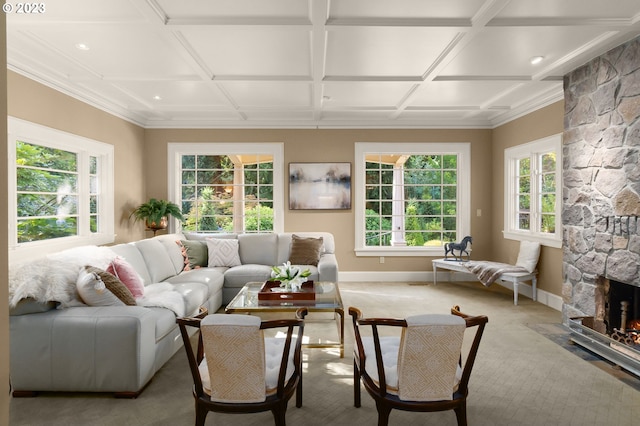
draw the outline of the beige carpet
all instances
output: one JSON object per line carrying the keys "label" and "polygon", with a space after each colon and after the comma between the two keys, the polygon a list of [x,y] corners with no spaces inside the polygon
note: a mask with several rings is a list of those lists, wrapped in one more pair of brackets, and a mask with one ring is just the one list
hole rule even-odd
{"label": "beige carpet", "polygon": [[[521,296],[519,306],[513,306],[511,294],[496,286],[486,289],[478,283],[405,284],[391,283],[343,283],[340,287],[345,306],[357,306],[368,316],[388,316],[397,317],[426,312],[447,312],[454,303],[470,314],[486,314],[489,319],[470,384],[468,419],[470,425],[640,425],[640,392],[620,379],[620,372],[586,361],[536,330],[559,330],[560,313]],[[194,423],[191,383],[185,355],[181,350],[160,370],[140,397],[134,400],[118,400],[108,395],[44,393],[35,398],[13,399],[11,403],[11,425],[111,425],[115,426],[148,425],[186,426]],[[328,425],[376,425],[377,417],[372,399],[363,391],[363,403],[360,409],[353,408],[352,361],[353,333],[347,321],[346,334],[346,357],[340,360],[335,350],[305,349],[304,406],[298,409],[291,403],[287,412],[287,425],[321,426]],[[456,425],[454,413],[412,413],[392,411],[390,425]],[[206,425],[273,425],[271,414],[225,415],[209,413]],[[330,338],[335,334],[335,326],[331,322],[309,323],[306,334]]]}

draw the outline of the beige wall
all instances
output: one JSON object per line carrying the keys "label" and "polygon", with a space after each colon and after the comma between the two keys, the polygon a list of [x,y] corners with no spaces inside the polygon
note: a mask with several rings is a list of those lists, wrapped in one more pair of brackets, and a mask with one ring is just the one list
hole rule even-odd
{"label": "beige wall", "polygon": [[144,129],[129,122],[97,109],[57,91],[10,71],[8,75],[8,111],[9,115],[49,127],[114,145],[115,160],[115,220],[116,242],[126,242],[144,238],[144,229],[140,223],[134,225],[128,218],[131,211],[139,204],[145,201],[146,186],[143,174],[144,152]]}
{"label": "beige wall", "polygon": [[[354,142],[471,142],[471,210],[473,214],[471,220],[471,232],[474,238],[474,256],[488,256],[492,247],[490,230],[492,209],[491,194],[491,161],[491,130],[320,130],[308,129],[300,130],[201,130],[151,129],[146,131],[146,168],[147,195],[151,197],[167,197],[167,142],[284,142],[285,166],[290,162],[354,162]],[[356,257],[354,251],[354,211],[292,211],[285,207],[285,231],[327,231],[333,233],[336,239],[336,249],[341,271],[422,271],[431,270],[431,264],[426,257],[385,257],[385,264],[379,264],[379,257]],[[476,217],[476,209],[482,209],[482,217]],[[285,200],[288,200],[288,188],[285,184]]]}
{"label": "beige wall", "polygon": [[[0,425],[9,425],[9,391],[7,387],[9,382],[9,329],[8,306],[8,244],[0,244]],[[0,18],[0,32],[2,41],[0,45],[0,57],[2,58],[0,66],[0,116],[7,117],[6,52],[6,15],[2,14]],[[3,171],[0,175],[0,198],[2,202],[0,210],[0,223],[8,222],[7,189],[7,173]],[[3,166],[0,170],[6,170],[7,158],[7,125],[6,120],[0,120],[0,162]],[[0,225],[0,241],[8,241],[8,228]]]}
{"label": "beige wall", "polygon": [[[492,163],[493,213],[491,226],[492,230],[491,237],[493,241],[493,260],[498,261],[512,263],[516,261],[520,242],[504,239],[502,234],[504,219],[504,149],[563,132],[564,102],[560,101],[494,129],[492,144]],[[562,249],[543,246],[538,266],[539,272],[538,288],[559,296],[562,294]]]}

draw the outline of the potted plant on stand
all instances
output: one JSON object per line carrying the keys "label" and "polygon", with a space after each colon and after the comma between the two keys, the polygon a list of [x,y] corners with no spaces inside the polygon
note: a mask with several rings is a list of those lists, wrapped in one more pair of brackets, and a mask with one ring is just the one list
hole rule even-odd
{"label": "potted plant on stand", "polygon": [[135,217],[135,221],[144,220],[146,227],[156,235],[157,231],[167,228],[168,222],[168,216],[172,216],[180,221],[184,220],[180,207],[176,204],[166,200],[162,200],[151,198],[149,201],[140,205],[129,215]]}

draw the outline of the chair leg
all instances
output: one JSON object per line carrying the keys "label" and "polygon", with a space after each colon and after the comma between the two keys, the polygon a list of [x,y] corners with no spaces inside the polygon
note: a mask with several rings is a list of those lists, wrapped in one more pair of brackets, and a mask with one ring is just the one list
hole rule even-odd
{"label": "chair leg", "polygon": [[361,402],[360,375],[358,367],[356,362],[354,359],[354,407],[358,408],[361,407]]}
{"label": "chair leg", "polygon": [[467,426],[466,404],[466,403],[461,405],[454,409],[456,415],[458,426]]}
{"label": "chair leg", "polygon": [[303,385],[302,387],[302,377],[300,377],[297,385],[296,392],[296,407],[298,408],[302,407]]}
{"label": "chair leg", "polygon": [[376,406],[378,413],[378,426],[388,426],[389,418],[391,410],[391,407],[379,402],[380,401],[376,401]]}
{"label": "chair leg", "polygon": [[274,418],[275,424],[277,426],[286,426],[286,413],[287,405],[285,401],[284,404],[279,404],[271,410]]}
{"label": "chair leg", "polygon": [[209,410],[197,403],[197,400],[196,403],[196,416],[195,425],[198,426],[204,426],[205,424],[206,417],[208,413]]}

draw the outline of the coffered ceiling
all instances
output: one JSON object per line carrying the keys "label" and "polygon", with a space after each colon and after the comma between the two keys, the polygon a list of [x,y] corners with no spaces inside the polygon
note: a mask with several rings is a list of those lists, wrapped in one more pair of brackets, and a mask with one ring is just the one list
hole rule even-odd
{"label": "coffered ceiling", "polygon": [[[561,99],[563,75],[608,50],[640,34],[640,0],[191,0],[44,0],[45,13],[7,13],[8,68],[144,127],[308,128],[365,127],[383,128],[494,127]],[[535,56],[543,57],[537,65],[530,62]]]}

